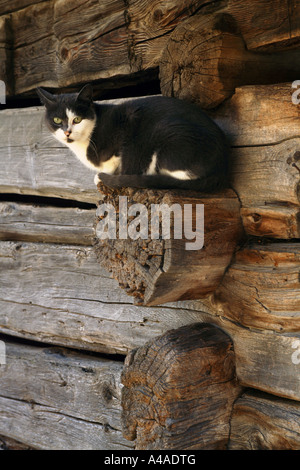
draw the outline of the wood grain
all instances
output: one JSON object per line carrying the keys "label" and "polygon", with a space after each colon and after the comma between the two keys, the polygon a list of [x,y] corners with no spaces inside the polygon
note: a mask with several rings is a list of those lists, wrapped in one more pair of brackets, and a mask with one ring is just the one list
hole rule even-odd
{"label": "wood grain", "polygon": [[16,240],[40,242],[88,245],[92,245],[95,235],[93,227],[96,213],[96,209],[84,209],[41,205],[23,204],[11,202],[0,202],[0,240]]}
{"label": "wood grain", "polygon": [[80,353],[61,348],[32,346],[27,344],[18,344],[6,338],[6,366],[0,368],[1,386],[1,414],[0,433],[38,449],[70,449],[125,449],[131,446],[123,438],[121,432],[121,390],[120,379],[123,363]]}
{"label": "wood grain", "polygon": [[242,395],[234,404],[231,422],[231,432],[229,446],[229,450],[300,450],[300,405],[299,403],[264,394],[254,391],[249,391]]}
{"label": "wood grain", "polygon": [[[77,85],[86,81],[111,79],[112,84],[127,75],[127,82],[136,83],[135,72],[148,74],[150,70],[158,67],[158,60],[168,35],[182,19],[192,14],[205,3],[204,0],[187,0],[179,3],[174,0],[166,2],[145,0],[141,2],[133,1],[127,3],[121,0],[90,2],[88,6],[81,0],[59,0],[44,2],[13,2],[9,9],[3,6],[2,12],[11,11],[14,40],[13,80],[16,94],[28,93],[32,94],[37,85],[58,88]],[[39,17],[39,22],[31,20]]]}
{"label": "wood grain", "polygon": [[213,298],[218,310],[222,309],[222,314],[244,326],[250,328],[268,329],[280,332],[300,332],[300,282],[299,278],[300,256],[300,243],[289,244],[279,243],[263,246],[251,245],[236,253],[235,258],[226,273],[219,288],[214,293]]}
{"label": "wood grain", "polygon": [[[140,304],[151,306],[173,301],[200,298],[214,291],[219,284],[230,261],[242,234],[239,212],[239,201],[231,190],[209,195],[189,191],[139,190],[124,187],[121,191],[110,190],[100,183],[98,187],[103,197],[99,204],[100,210],[102,203],[115,207],[116,215],[124,212],[119,204],[120,197],[125,197],[129,213],[132,204],[141,204],[146,208],[147,214],[146,228],[148,232],[146,237],[133,240],[129,235],[123,240],[118,232],[115,239],[101,239],[96,227],[97,240],[95,247],[101,265],[109,271],[129,295],[133,295]],[[162,224],[169,224],[170,232],[166,238],[160,226],[156,239],[151,228],[154,203],[163,209]],[[187,228],[189,224],[195,228],[197,223],[198,236],[194,235],[188,241]],[[184,227],[180,226],[181,236],[174,235],[176,222],[181,216]],[[204,216],[196,214],[196,205],[203,206]],[[175,207],[175,216],[167,218],[166,214]],[[125,214],[127,231],[129,231],[131,221]],[[188,205],[193,208],[188,220],[186,214]],[[118,215],[116,224],[119,225],[121,219]],[[96,219],[97,226],[101,221]]]}
{"label": "wood grain", "polygon": [[[17,0],[9,3],[2,1],[0,5],[0,15],[10,15],[14,40],[13,51],[14,60],[11,64],[11,85],[10,94],[32,93],[36,86],[62,87],[73,86],[91,80],[109,80],[112,86],[127,76],[127,83],[136,83],[136,73],[142,73],[146,77],[150,70],[158,68],[164,49],[170,47],[169,37],[172,33],[179,34],[183,21],[207,18],[222,14],[233,19],[225,41],[228,55],[236,63],[233,67],[228,64],[231,76],[235,76],[241,85],[249,83],[262,83],[256,80],[257,65],[265,71],[258,74],[265,80],[268,74],[268,81],[281,81],[286,74],[286,59],[280,59],[278,55],[270,56],[273,51],[289,55],[294,53],[291,49],[299,45],[299,7],[296,1],[260,0],[254,3],[250,1],[222,1],[186,0],[181,2],[154,0],[132,1],[125,3],[121,0],[90,2],[87,9],[86,3],[81,0],[72,1],[56,0],[44,2],[37,0]],[[219,99],[234,90],[229,85],[230,80],[227,80],[221,95],[215,84],[215,97]],[[245,58],[245,50],[248,50],[247,73],[236,65],[240,62],[239,56]],[[245,44],[244,51],[238,45],[239,39],[232,37],[236,30],[242,36]],[[182,69],[182,84],[185,75],[191,77],[191,73]],[[256,51],[268,51],[267,55],[256,56]],[[297,61],[288,61],[289,67],[295,68]],[[180,56],[180,49],[178,44],[175,48],[176,57]],[[208,81],[209,94],[213,97],[213,89]],[[191,56],[186,49],[182,55],[186,57]],[[199,59],[195,56],[188,68]],[[224,69],[224,61],[221,61],[220,69]],[[276,74],[271,73],[277,64]],[[162,82],[172,80],[172,75]],[[210,54],[208,46],[205,53]],[[39,17],[39,21],[31,20]],[[203,31],[200,27],[200,37]]]}
{"label": "wood grain", "polygon": [[181,326],[186,322],[195,321],[198,316],[192,311],[177,310],[167,307],[149,308],[132,305],[132,301],[118,286],[116,281],[99,265],[92,247],[59,244],[11,242],[0,242],[0,296],[1,300],[0,327],[1,331],[19,337],[96,352],[127,354],[129,350],[137,346],[169,329],[170,325]]}
{"label": "wood grain", "polygon": [[231,341],[221,330],[211,325],[193,324],[176,330],[172,330],[127,355],[122,376],[123,389],[122,398],[124,436],[131,440],[135,439],[136,450],[169,449],[193,450],[198,449],[226,449],[229,433],[229,423],[233,402],[241,391],[235,379],[234,362],[234,354]]}
{"label": "wood grain", "polygon": [[300,107],[292,103],[292,94],[295,90],[290,83],[265,86],[248,86],[237,88],[232,98],[222,105],[211,115],[227,135],[232,147],[231,154],[231,184],[237,193],[242,205],[241,214],[246,233],[251,235],[278,238],[300,238],[300,211],[299,172],[293,164],[297,162],[300,145]]}
{"label": "wood grain", "polygon": [[44,1],[45,0],[10,0],[9,2],[6,0],[0,0],[0,15],[1,15],[15,11],[25,8],[30,5],[40,3]]}
{"label": "wood grain", "polygon": [[[268,86],[249,86],[238,88],[232,98],[211,115],[226,134],[232,147],[231,158],[231,185],[237,193],[242,205],[241,212],[244,228],[250,235],[280,238],[300,238],[299,193],[299,173],[293,164],[300,147],[299,107],[292,103],[292,94],[294,90],[291,83]],[[38,107],[18,110],[17,116],[14,110],[0,111],[1,133],[0,155],[3,163],[0,168],[0,193],[20,193],[59,197],[96,203],[100,196],[93,182],[94,173],[83,166],[69,150],[54,140],[43,123],[43,108]],[[19,133],[13,133],[14,126],[18,126]],[[118,100],[111,101],[117,104]]]}
{"label": "wood grain", "polygon": [[161,90],[164,95],[175,97],[198,103],[203,109],[213,109],[234,94],[235,88],[242,85],[279,83],[294,80],[300,71],[297,59],[299,51],[295,49],[273,53],[254,52],[249,50],[240,32],[239,22],[231,12],[230,5],[235,2],[230,3],[224,10],[206,14],[201,10],[199,14],[187,19],[180,24],[170,36],[161,57],[160,64],[160,70]]}
{"label": "wood grain", "polygon": [[292,361],[295,350],[293,346],[300,339],[299,332],[278,332],[266,329],[247,328],[217,312],[211,300],[177,302],[155,307],[133,306],[132,301],[118,286],[117,282],[110,278],[107,272],[100,267],[92,248],[67,245],[13,242],[0,242],[0,331],[9,335],[52,344],[97,352],[125,354],[173,328],[197,322],[205,322],[217,325],[233,339],[235,352],[237,376],[241,384],[300,401],[299,366]]}
{"label": "wood grain", "polygon": [[[63,198],[95,203],[99,198],[93,181],[94,173],[79,162],[70,150],[62,145],[52,137],[44,123],[44,110],[41,106],[36,108],[24,108],[17,111],[13,110],[1,110],[1,131],[0,158],[3,163],[0,168],[0,193],[7,193],[28,194]],[[18,128],[18,133],[14,132],[14,128]]]}

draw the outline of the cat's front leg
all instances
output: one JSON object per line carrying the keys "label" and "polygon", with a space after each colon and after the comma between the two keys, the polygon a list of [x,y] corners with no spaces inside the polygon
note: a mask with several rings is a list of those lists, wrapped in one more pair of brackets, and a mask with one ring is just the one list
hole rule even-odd
{"label": "cat's front leg", "polygon": [[101,180],[99,176],[99,173],[97,173],[94,178],[94,182],[96,186],[97,186],[100,181],[101,183]]}

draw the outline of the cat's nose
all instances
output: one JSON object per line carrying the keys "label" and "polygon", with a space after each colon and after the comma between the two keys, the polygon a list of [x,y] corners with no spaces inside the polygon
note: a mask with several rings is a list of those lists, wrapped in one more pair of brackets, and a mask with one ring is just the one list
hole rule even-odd
{"label": "cat's nose", "polygon": [[71,132],[72,131],[67,130],[63,132],[65,133],[65,134],[68,138],[70,136]]}

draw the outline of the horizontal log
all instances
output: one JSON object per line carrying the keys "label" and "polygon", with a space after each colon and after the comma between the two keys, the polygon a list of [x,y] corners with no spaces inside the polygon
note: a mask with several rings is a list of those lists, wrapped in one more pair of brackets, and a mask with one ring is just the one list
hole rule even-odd
{"label": "horizontal log", "polygon": [[281,143],[285,140],[291,140],[298,137],[300,128],[299,120],[300,112],[299,107],[293,101],[293,94],[298,91],[293,82],[277,83],[273,85],[266,85],[244,86],[236,88],[234,95],[227,101],[220,106],[217,110],[213,110],[208,113],[218,124],[226,134],[232,146],[237,148],[242,147],[267,146]]}
{"label": "horizontal log", "polygon": [[219,317],[210,314],[209,319],[201,313],[201,318],[219,326],[230,336],[233,342],[236,360],[236,372],[240,385],[256,389],[282,397],[300,401],[299,362],[298,363],[300,335],[299,332],[283,333],[278,333],[271,330],[260,330],[252,328],[246,328],[221,316],[219,311]]}
{"label": "horizontal log", "polygon": [[13,38],[12,31],[11,20],[8,16],[0,17],[0,79],[4,84],[5,89],[3,91],[3,84],[1,84],[0,95],[0,104],[5,104],[6,100],[2,99],[8,95],[12,95],[14,92],[13,60]]}
{"label": "horizontal log", "polygon": [[231,432],[228,450],[300,450],[300,404],[292,401],[253,391],[250,391],[243,394],[234,404],[231,422]]}
{"label": "horizontal log", "polygon": [[247,86],[238,88],[232,98],[210,114],[227,135],[232,147],[231,156],[231,184],[237,193],[242,205],[241,214],[246,233],[257,236],[264,236],[278,238],[300,238],[300,211],[299,172],[294,165],[298,163],[298,154],[300,146],[300,134],[299,107],[293,103],[292,96],[295,91],[291,83],[266,86]]}
{"label": "horizontal log", "polygon": [[132,305],[131,300],[118,286],[116,281],[110,278],[109,274],[100,266],[92,247],[86,247],[73,245],[12,242],[0,242],[0,329],[3,333],[44,342],[100,352],[125,354],[130,350],[168,329],[170,325],[180,326],[189,321],[195,321],[197,315],[192,311],[182,315],[183,310],[164,307],[153,309]]}
{"label": "horizontal log", "polygon": [[[19,9],[11,14],[12,18],[14,39],[14,67],[15,93],[19,94],[33,91],[37,86],[64,87],[94,80],[111,79],[112,83],[120,77],[127,76],[134,82],[134,74],[141,71],[146,73],[158,65],[158,60],[167,36],[182,19],[187,17],[203,4],[205,0],[187,0],[179,3],[174,0],[170,0],[166,3],[161,0],[125,3],[121,0],[107,0],[87,5],[79,0],[57,1],[50,2],[30,2],[26,8]],[[31,22],[32,17],[39,17],[39,22]],[[16,6],[12,5],[11,9],[15,10]]]}
{"label": "horizontal log", "polygon": [[1,388],[0,410],[1,414],[0,433],[37,449],[53,450],[58,449],[70,450],[81,449],[127,449],[131,446],[121,435],[121,390],[120,379],[123,363],[74,352],[61,348],[33,346],[15,343],[5,337],[6,357],[6,366],[0,367]]}
{"label": "horizontal log", "polygon": [[243,385],[260,389],[273,394],[300,401],[299,367],[293,359],[296,353],[295,346],[300,339],[299,333],[247,328],[222,316],[221,312],[216,312],[211,300],[177,302],[157,307],[132,306],[131,297],[127,296],[100,266],[91,247],[13,242],[0,242],[0,331],[9,335],[57,345],[98,352],[127,354],[131,350],[144,344],[172,328],[178,328],[184,325],[197,322],[211,323],[221,327],[233,340],[236,358],[237,377]]}
{"label": "horizontal log", "polygon": [[122,377],[123,390],[122,397],[122,415],[124,436],[131,440],[135,440],[136,449],[158,450],[171,449],[191,450],[196,449],[226,449],[229,436],[230,419],[233,403],[241,391],[235,377],[234,354],[230,338],[218,328],[212,325],[194,324],[170,331],[129,354],[126,359]]}
{"label": "horizontal log", "polygon": [[93,227],[96,209],[83,209],[67,207],[58,207],[42,205],[23,204],[11,202],[0,202],[0,240],[16,240],[40,242],[73,244],[86,245],[92,245],[95,235]]}
{"label": "horizontal log", "polygon": [[[299,173],[296,167],[300,144],[299,109],[292,101],[293,88],[291,83],[270,86],[250,86],[239,88],[231,99],[211,115],[227,135],[232,146],[231,167],[231,184],[238,195],[242,205],[241,214],[246,232],[252,235],[279,238],[300,238],[299,217]],[[3,163],[0,168],[0,192],[32,194],[66,198],[95,203],[99,198],[93,182],[94,173],[82,165],[66,147],[62,147],[52,138],[42,121],[43,110],[39,107],[16,110],[5,110],[0,113],[0,157]],[[16,124],[21,131],[17,134],[12,131]],[[116,105],[121,101],[115,100]]]}
{"label": "horizontal log", "polygon": [[[121,450],[128,449],[127,445],[123,443],[120,432],[113,430],[108,430],[107,426],[103,426],[88,422],[57,412],[51,407],[12,400],[8,398],[0,397],[0,402],[1,416],[4,426],[9,430],[9,434],[17,436],[25,441],[34,442],[35,449],[46,450]],[[57,423],[60,422],[59,429]]]}
{"label": "horizontal log", "polygon": [[219,287],[213,294],[213,302],[220,313],[246,327],[251,328],[268,329],[280,332],[300,332],[300,281],[299,277],[300,255],[300,243],[280,243],[260,246],[254,245],[237,252]]}
{"label": "horizontal log", "polygon": [[[36,108],[26,108],[17,110],[7,110],[1,111],[0,119],[1,121],[0,158],[3,163],[0,168],[0,193],[8,193],[27,194],[63,198],[95,203],[99,198],[93,181],[94,173],[79,162],[69,149],[59,144],[50,134],[43,120],[44,111],[42,107]],[[18,128],[18,133],[14,132],[14,128]]]}
{"label": "horizontal log", "polygon": [[[110,79],[113,86],[120,77],[128,76],[133,83],[135,72],[146,72],[158,66],[171,33],[177,26],[181,27],[183,21],[195,15],[200,18],[221,13],[231,17],[244,40],[247,51],[289,49],[299,44],[299,9],[297,4],[278,0],[253,2],[240,0],[222,1],[187,0],[183,2],[155,0],[134,1],[124,4],[122,0],[102,1],[100,5],[92,3],[88,5],[78,0],[42,2],[38,0],[16,0],[11,3],[0,1],[0,15],[10,14],[13,26],[14,46],[13,82],[16,94],[32,92],[38,86],[64,87],[77,85],[85,81]],[[39,23],[30,21],[32,17],[39,17]],[[239,84],[248,84],[247,79]],[[277,75],[282,72],[277,69]]]}
{"label": "horizontal log", "polygon": [[[239,212],[239,202],[234,193],[230,190],[217,194],[205,195],[198,192],[185,191],[143,190],[136,191],[135,189],[110,190],[99,183],[99,188],[102,198],[99,204],[99,210],[103,202],[116,208],[117,227],[120,223],[122,213],[126,220],[126,229],[128,236],[118,231],[115,239],[108,238],[102,239],[98,232],[98,225],[103,222],[98,218],[96,231],[97,241],[94,246],[101,265],[109,271],[129,295],[133,295],[140,304],[152,306],[179,300],[196,299],[205,296],[214,291],[219,284],[229,263],[242,234]],[[147,229],[147,237],[132,239],[129,232],[132,221],[119,205],[120,197],[125,198],[127,202],[126,212],[130,213],[130,207],[134,204],[142,204],[147,213],[145,224],[140,230]],[[161,209],[162,226],[167,226],[170,231],[166,235],[162,228],[158,227],[156,235],[152,225],[154,203]],[[190,237],[187,235],[188,227],[197,227],[198,233]],[[204,215],[196,212],[196,206],[204,208]],[[190,214],[186,214],[188,205],[192,209]],[[180,227],[174,227],[181,217]],[[174,218],[169,215],[174,209]]]}

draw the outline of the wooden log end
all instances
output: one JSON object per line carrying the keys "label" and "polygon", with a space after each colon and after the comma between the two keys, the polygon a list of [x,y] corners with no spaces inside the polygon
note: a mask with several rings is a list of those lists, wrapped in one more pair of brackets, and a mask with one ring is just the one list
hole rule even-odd
{"label": "wooden log end", "polygon": [[170,331],[133,351],[127,356],[122,375],[123,388],[122,393],[122,414],[123,436],[129,440],[135,440],[136,449],[225,449],[228,441],[230,415],[234,401],[240,393],[240,388],[235,379],[235,365],[233,347],[230,339],[220,328],[207,324],[193,324]]}
{"label": "wooden log end", "polygon": [[[209,295],[219,284],[232,256],[242,232],[239,211],[239,201],[231,189],[210,196],[194,191],[172,190],[138,190],[131,188],[124,188],[120,190],[112,190],[99,183],[98,188],[102,196],[98,206],[95,224],[96,238],[94,247],[101,266],[107,269],[127,293],[135,298],[136,302],[145,305],[155,305],[178,300],[194,299]],[[193,241],[185,235],[187,224],[194,229]],[[161,222],[153,230],[156,213]],[[115,221],[111,224],[108,217],[110,213]],[[175,236],[175,230],[181,230],[180,237]],[[141,212],[137,217],[133,207]],[[186,217],[187,205],[191,211]],[[109,232],[103,235],[103,229]]]}

